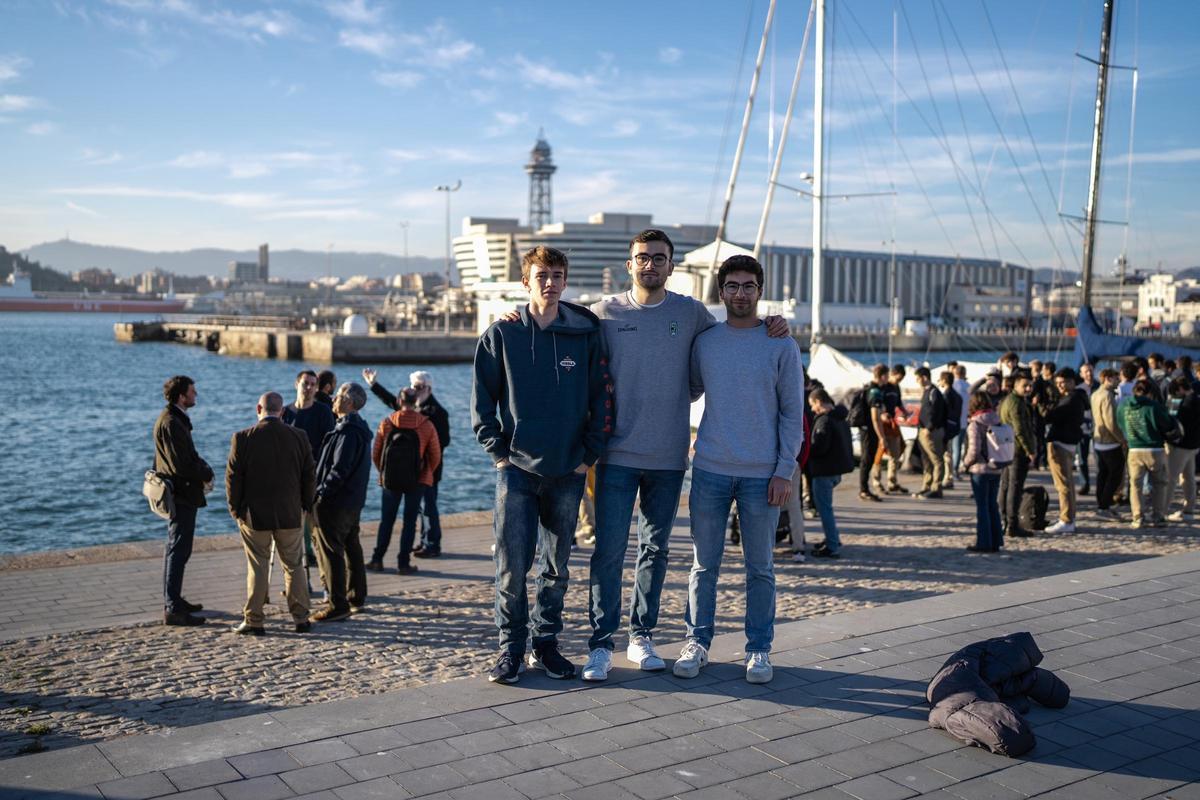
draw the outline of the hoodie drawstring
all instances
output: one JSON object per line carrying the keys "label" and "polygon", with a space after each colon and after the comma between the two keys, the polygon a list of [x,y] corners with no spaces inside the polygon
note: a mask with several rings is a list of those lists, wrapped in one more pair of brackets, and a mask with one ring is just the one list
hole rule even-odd
{"label": "hoodie drawstring", "polygon": [[552,339],[554,355],[554,366],[556,377],[556,386],[560,384],[559,375],[557,349],[557,340],[556,335],[552,330]]}

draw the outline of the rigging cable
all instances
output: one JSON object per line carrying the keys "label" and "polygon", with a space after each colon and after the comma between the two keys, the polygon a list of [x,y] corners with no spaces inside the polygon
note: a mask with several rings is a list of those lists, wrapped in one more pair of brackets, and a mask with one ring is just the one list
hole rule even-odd
{"label": "rigging cable", "polygon": [[708,204],[705,217],[705,226],[711,226],[713,210],[720,181],[722,165],[734,116],[734,112],[745,62],[754,14],[754,2],[750,2],[748,10],[746,24],[741,47],[737,62],[737,68],[731,89],[727,112],[714,169]]}
{"label": "rigging cable", "polygon": [[[1070,136],[1077,69],[1077,62],[1073,60],[1069,85],[1066,122],[1064,131],[1063,152],[1061,164],[1058,212],[1062,214],[1062,203],[1065,193],[1065,181],[1068,158]],[[1084,13],[1087,0],[1080,0],[1081,4],[1077,29],[1077,40],[1074,52],[1079,53],[1081,49]]]}
{"label": "rigging cable", "polygon": [[[1056,199],[1055,194],[1026,114],[1013,79],[985,2],[980,0],[984,16],[996,47],[999,58],[1018,109],[1027,135],[1030,141],[1039,169],[1051,198]],[[1078,259],[1079,255],[1075,248],[1074,241],[1066,227],[1066,221],[1060,217],[1059,221],[1071,252],[1073,259]]]}

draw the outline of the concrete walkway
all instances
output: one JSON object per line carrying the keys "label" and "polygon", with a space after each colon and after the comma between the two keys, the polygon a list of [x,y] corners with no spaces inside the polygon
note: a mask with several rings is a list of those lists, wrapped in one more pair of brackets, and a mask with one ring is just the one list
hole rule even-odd
{"label": "concrete walkway", "polygon": [[[515,686],[494,686],[477,677],[421,688],[303,707],[17,758],[0,763],[0,797],[89,797],[223,800],[303,797],[324,800],[368,798],[640,798],[721,798],[767,800],[789,797],[881,799],[923,796],[943,798],[1200,798],[1200,553],[1189,552],[780,625],[775,642],[776,680],[766,687],[745,684],[740,663],[741,635],[720,635],[712,647],[714,662],[694,681],[618,668],[604,685],[552,681],[529,673]],[[948,654],[971,641],[1021,630],[1031,630],[1047,657],[1043,664],[1071,684],[1073,699],[1065,710],[1036,709],[1029,714],[1039,746],[1024,758],[1008,759],[965,746],[925,725],[924,686]]]}

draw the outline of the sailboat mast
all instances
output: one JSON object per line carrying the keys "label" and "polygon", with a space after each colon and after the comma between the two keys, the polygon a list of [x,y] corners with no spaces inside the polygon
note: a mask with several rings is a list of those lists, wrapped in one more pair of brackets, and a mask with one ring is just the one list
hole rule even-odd
{"label": "sailboat mast", "polygon": [[1081,306],[1090,308],[1091,302],[1096,227],[1099,204],[1102,148],[1110,56],[1112,22],[1115,0],[1104,0],[1103,18],[1097,81],[1096,102],[1091,159],[1089,191],[1086,210],[1083,248]]}
{"label": "sailboat mast", "polygon": [[814,99],[814,159],[812,204],[813,214],[812,233],[813,239],[810,269],[810,300],[812,316],[811,329],[811,344],[815,345],[820,342],[822,334],[822,269],[824,237],[823,203],[824,199],[824,117],[825,95],[825,66],[826,0],[816,0],[815,76]]}

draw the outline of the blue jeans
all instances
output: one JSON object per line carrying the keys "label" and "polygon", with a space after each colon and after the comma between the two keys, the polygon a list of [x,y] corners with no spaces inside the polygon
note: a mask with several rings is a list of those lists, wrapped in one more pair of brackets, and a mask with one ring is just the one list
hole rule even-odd
{"label": "blue jeans", "polygon": [[441,536],[440,517],[437,504],[439,482],[435,480],[432,486],[425,487],[423,493],[423,510],[428,520],[428,527],[425,531],[421,545],[423,549],[436,550],[440,551]]}
{"label": "blue jeans", "polygon": [[164,553],[164,610],[169,613],[180,613],[184,611],[182,604],[182,586],[185,568],[192,552],[197,511],[197,507],[176,500],[175,513],[168,521],[168,535]]}
{"label": "blue jeans", "polygon": [[977,510],[976,528],[977,532],[976,547],[993,551],[1003,545],[1003,529],[1001,523],[998,496],[1001,476],[997,474],[971,474],[972,488]]}
{"label": "blue jeans", "polygon": [[690,573],[688,601],[685,617],[688,638],[708,648],[714,635],[716,592],[730,508],[736,502],[740,522],[741,540],[746,572],[746,611],[744,624],[747,641],[745,652],[769,652],[772,644],[775,612],[775,579],[773,571],[773,547],[781,508],[767,504],[769,479],[742,478],[715,474],[693,467],[690,495],[691,532],[694,549],[694,562]]}
{"label": "blue jeans", "polygon": [[[541,643],[555,641],[562,628],[562,607],[568,580],[568,561],[574,538],[580,501],[587,476],[573,472],[557,478],[539,476],[511,465],[497,470],[494,522],[496,581],[495,619],[499,632],[499,647],[518,657],[523,656],[532,621],[532,639],[535,649]],[[535,582],[535,607],[530,615],[525,577],[533,565],[535,549],[541,550]]]}
{"label": "blue jeans", "polygon": [[825,539],[824,543],[829,550],[833,552],[840,550],[841,543],[836,521],[833,504],[833,490],[841,482],[841,476],[821,476],[811,478],[811,490],[814,504],[820,517]]}
{"label": "blue jeans", "polygon": [[381,516],[377,532],[377,539],[371,561],[382,562],[390,543],[397,514],[402,500],[404,505],[404,511],[400,541],[399,564],[403,566],[409,565],[414,542],[417,518],[420,512],[422,497],[426,487],[420,486],[415,490],[402,494],[392,492],[386,488],[382,488]]}
{"label": "blue jeans", "polygon": [[952,456],[952,467],[953,473],[946,477],[949,479],[959,472],[961,461],[965,452],[966,440],[965,430],[961,430],[947,444],[947,452],[950,452]]}
{"label": "blue jeans", "polygon": [[638,522],[638,549],[630,614],[630,636],[651,634],[657,623],[660,597],[666,573],[670,534],[678,508],[684,470],[645,470],[615,465],[599,464],[596,475],[596,508],[595,547],[590,563],[590,621],[593,632],[588,644],[589,649],[603,648],[614,649],[613,636],[620,624],[623,569],[629,542],[629,532],[635,499],[640,494]]}

